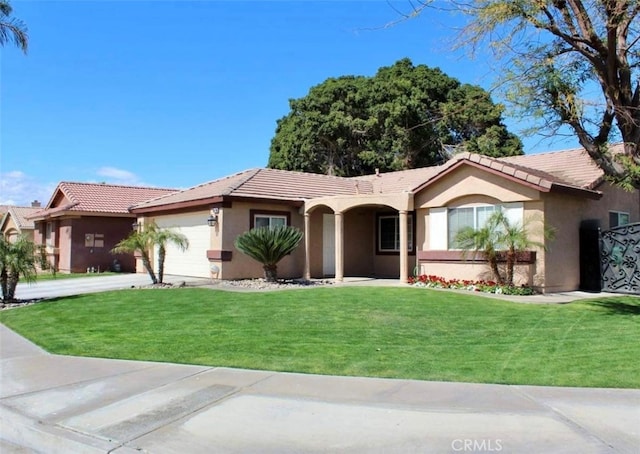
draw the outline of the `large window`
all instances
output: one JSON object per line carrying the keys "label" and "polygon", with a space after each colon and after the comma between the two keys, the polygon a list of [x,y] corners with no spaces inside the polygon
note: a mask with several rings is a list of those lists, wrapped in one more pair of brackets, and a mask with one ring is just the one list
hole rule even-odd
{"label": "large window", "polygon": [[251,219],[250,224],[250,229],[265,227],[274,228],[280,226],[285,226],[290,225],[290,212],[270,211],[265,211],[251,210],[250,215]]}
{"label": "large window", "polygon": [[475,229],[479,229],[483,227],[493,212],[500,209],[500,206],[490,205],[485,206],[478,206],[455,208],[448,209],[447,214],[447,241],[450,249],[455,248],[455,238],[458,232],[462,229],[468,227]]}
{"label": "large window", "polygon": [[609,211],[609,228],[612,228],[624,225],[629,223],[630,219],[629,213],[623,212]]}
{"label": "large window", "polygon": [[524,212],[523,203],[519,202],[492,205],[486,204],[470,204],[457,207],[438,207],[429,209],[429,250],[453,250],[457,249],[454,239],[461,228],[470,227],[476,229],[481,228],[485,225],[489,217],[497,210],[501,210],[506,216],[509,221],[514,224],[523,222]]}
{"label": "large window", "polygon": [[[399,216],[390,214],[388,215],[378,215],[378,252],[383,252],[395,253],[400,251],[400,229]],[[413,251],[413,216],[409,214],[407,218],[408,249],[409,253]]]}

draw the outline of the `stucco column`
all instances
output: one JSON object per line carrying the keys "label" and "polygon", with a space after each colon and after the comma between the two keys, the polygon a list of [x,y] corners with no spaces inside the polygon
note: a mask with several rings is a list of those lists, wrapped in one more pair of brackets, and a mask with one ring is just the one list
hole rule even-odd
{"label": "stucco column", "polygon": [[399,247],[400,271],[400,282],[405,283],[408,281],[408,212],[404,210],[399,210],[399,238],[400,242]]}
{"label": "stucco column", "polygon": [[304,244],[305,250],[304,269],[304,273],[303,277],[308,280],[311,278],[310,273],[310,252],[311,248],[310,233],[310,214],[305,211],[304,218]]}
{"label": "stucco column", "polygon": [[344,277],[344,259],[343,255],[344,253],[343,216],[343,212],[335,212],[335,281],[343,281]]}

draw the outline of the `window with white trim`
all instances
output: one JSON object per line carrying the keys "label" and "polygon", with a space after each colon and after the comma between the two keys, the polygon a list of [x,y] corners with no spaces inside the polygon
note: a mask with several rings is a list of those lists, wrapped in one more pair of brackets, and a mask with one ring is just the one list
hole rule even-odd
{"label": "window with white trim", "polygon": [[[400,226],[399,215],[388,214],[390,215],[378,215],[378,252],[400,252]],[[408,252],[413,252],[413,217],[410,213],[407,217],[407,219]]]}
{"label": "window with white trim", "polygon": [[495,211],[500,210],[500,206],[496,205],[486,205],[482,206],[476,206],[453,208],[449,208],[447,212],[447,242],[451,250],[455,245],[455,238],[458,232],[463,229],[469,227],[475,230],[480,229],[485,226],[488,219]]}
{"label": "window with white trim", "polygon": [[287,226],[287,217],[282,215],[274,215],[258,214],[254,214],[254,228],[258,228],[265,227],[274,228],[280,226]]}
{"label": "window with white trim", "polygon": [[609,211],[609,228],[612,228],[628,224],[630,221],[630,216],[628,212]]}
{"label": "window with white trim", "polygon": [[489,204],[472,204],[449,208],[447,207],[438,207],[429,209],[429,250],[452,250],[456,249],[454,240],[459,230],[465,227],[470,227],[476,229],[483,227],[493,212],[497,210],[502,210],[510,222],[514,224],[523,222],[524,212],[523,203],[519,202],[509,203],[491,205]]}

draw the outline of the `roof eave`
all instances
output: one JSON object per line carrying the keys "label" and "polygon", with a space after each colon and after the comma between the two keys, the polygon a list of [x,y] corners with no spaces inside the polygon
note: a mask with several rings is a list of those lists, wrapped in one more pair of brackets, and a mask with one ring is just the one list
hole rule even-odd
{"label": "roof eave", "polygon": [[441,172],[440,172],[417,187],[411,192],[417,193],[434,183],[445,177],[459,168],[465,165],[471,166],[492,174],[496,175],[513,182],[536,190],[542,192],[549,192],[553,184],[546,180],[540,179],[542,184],[537,184],[514,176],[491,167],[488,167],[479,163],[472,161],[467,158],[462,158]]}

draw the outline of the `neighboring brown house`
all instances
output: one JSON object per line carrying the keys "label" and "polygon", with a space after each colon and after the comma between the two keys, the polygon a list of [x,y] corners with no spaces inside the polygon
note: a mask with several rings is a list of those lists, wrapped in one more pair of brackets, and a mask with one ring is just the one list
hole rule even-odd
{"label": "neighboring brown house", "polygon": [[502,209],[513,222],[546,223],[556,229],[555,240],[545,240],[540,234],[536,239],[545,244],[547,250],[539,249],[524,255],[517,269],[517,281],[547,292],[573,290],[580,286],[579,233],[583,220],[607,229],[615,224],[640,222],[640,191],[627,192],[606,182],[602,172],[582,149],[562,151],[497,159],[468,153],[458,154],[441,166],[347,178],[269,169],[253,169],[140,203],[132,208],[140,225],[152,220],[162,227],[172,227],[189,237],[190,247],[185,253],[170,247],[167,252],[166,273],[171,274],[229,279],[258,277],[262,275],[261,265],[234,249],[234,241],[239,234],[257,226],[292,225],[304,231],[304,244],[279,264],[279,276],[284,277],[313,277],[334,276],[338,281],[347,276],[395,277],[405,282],[412,273],[439,275],[446,278],[479,279],[488,277],[486,263],[467,259],[452,243],[456,231],[463,226],[478,226],[493,210]]}
{"label": "neighboring brown house", "polygon": [[30,207],[7,206],[7,210],[1,218],[0,223],[0,232],[10,241],[14,241],[18,236],[23,235],[33,242],[34,234],[34,222],[27,217],[41,210],[40,203],[35,200]]}
{"label": "neighboring brown house", "polygon": [[129,235],[137,217],[129,212],[129,207],[142,201],[175,192],[171,189],[166,189],[89,183],[61,182],[57,187],[46,207],[29,216],[35,227],[34,241],[38,244],[45,245],[48,260],[60,272],[106,271],[113,268],[114,260],[118,259],[122,271],[135,272],[135,260],[132,254],[112,255],[110,251],[120,241]]}

